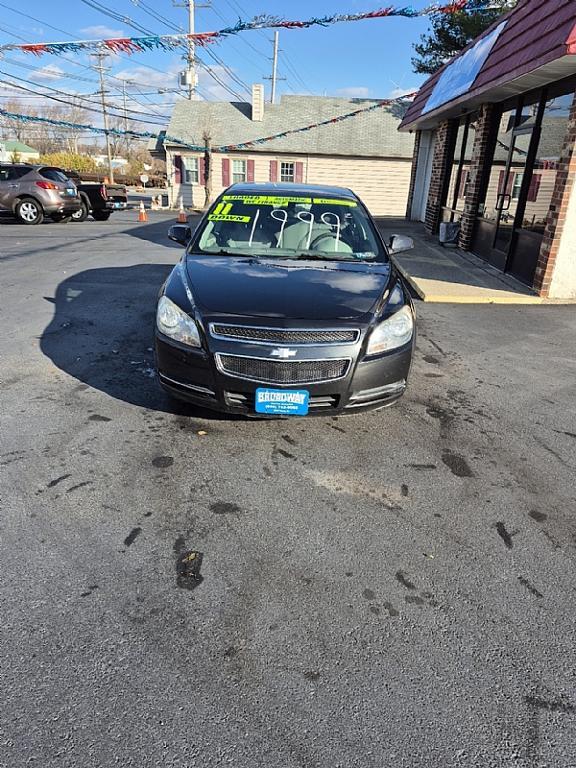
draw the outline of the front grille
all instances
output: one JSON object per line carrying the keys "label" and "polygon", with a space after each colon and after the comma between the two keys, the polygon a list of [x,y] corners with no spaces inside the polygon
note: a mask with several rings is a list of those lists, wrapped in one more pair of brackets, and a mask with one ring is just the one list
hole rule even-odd
{"label": "front grille", "polygon": [[279,361],[257,358],[220,354],[216,356],[219,370],[232,376],[264,383],[289,385],[294,384],[307,384],[316,383],[338,379],[346,375],[350,364],[348,359],[305,360],[299,361]]}
{"label": "front grille", "polygon": [[309,345],[340,344],[353,343],[359,338],[359,331],[355,329],[300,329],[268,328],[220,324],[211,324],[211,335],[249,342],[268,344]]}

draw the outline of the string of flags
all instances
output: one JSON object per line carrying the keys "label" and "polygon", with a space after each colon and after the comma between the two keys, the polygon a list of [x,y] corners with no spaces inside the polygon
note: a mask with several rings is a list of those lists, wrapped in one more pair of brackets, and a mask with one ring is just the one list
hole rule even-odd
{"label": "string of flags", "polygon": [[191,41],[200,46],[204,46],[222,39],[245,31],[274,28],[295,29],[305,29],[315,26],[326,27],[338,23],[392,17],[414,18],[440,14],[452,14],[473,10],[477,12],[484,9],[478,7],[478,0],[452,0],[446,4],[433,4],[421,9],[416,9],[410,6],[402,7],[389,6],[362,13],[336,14],[302,20],[288,20],[279,16],[264,14],[256,16],[250,20],[239,19],[236,24],[219,30],[189,34],[150,35],[139,37],[129,37],[89,40],[76,40],[59,42],[19,43],[11,43],[0,45],[0,53],[4,51],[17,50],[34,55],[72,53],[91,51],[132,54],[158,49],[172,51]]}
{"label": "string of flags", "polygon": [[[208,148],[203,145],[196,145],[162,132],[160,134],[147,131],[138,131],[109,128],[108,130],[90,125],[74,123],[68,121],[16,113],[0,108],[0,115],[24,123],[40,123],[89,132],[102,135],[109,134],[119,136],[128,136],[134,138],[145,138],[156,139],[160,138],[166,143],[174,144],[192,151],[205,152]],[[275,134],[246,141],[241,143],[211,147],[210,151],[219,153],[246,149],[272,141],[338,123],[355,117],[361,114],[371,112],[412,98],[417,94],[412,93],[396,98],[378,101],[368,107],[362,108],[315,123],[291,129]]]}
{"label": "string of flags", "polygon": [[411,99],[416,95],[416,91],[405,95],[398,98],[378,101],[370,106],[359,109],[331,118],[294,129],[289,129],[279,133],[245,142],[219,147],[216,151],[224,152],[245,149],[296,134],[302,133],[322,127],[334,124],[353,118],[360,114],[366,113],[404,101]]}

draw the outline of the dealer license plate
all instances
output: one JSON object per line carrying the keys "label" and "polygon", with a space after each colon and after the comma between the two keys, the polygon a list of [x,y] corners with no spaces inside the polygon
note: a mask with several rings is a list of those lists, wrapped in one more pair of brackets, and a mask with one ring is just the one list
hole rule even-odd
{"label": "dealer license plate", "polygon": [[115,203],[114,204],[114,208],[117,209],[121,209],[123,207],[123,203],[117,202]]}
{"label": "dealer license plate", "polygon": [[294,415],[303,416],[308,413],[309,392],[306,390],[282,390],[263,388],[257,388],[255,398],[255,409],[257,413],[280,415]]}

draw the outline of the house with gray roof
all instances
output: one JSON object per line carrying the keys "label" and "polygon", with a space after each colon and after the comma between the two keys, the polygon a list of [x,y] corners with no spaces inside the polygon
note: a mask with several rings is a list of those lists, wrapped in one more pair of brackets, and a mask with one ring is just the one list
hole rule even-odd
{"label": "house with gray roof", "polygon": [[338,185],[353,188],[374,215],[405,215],[414,145],[413,136],[397,131],[407,105],[396,103],[342,121],[252,146],[248,149],[233,149],[211,153],[208,171],[205,152],[189,150],[185,145],[204,146],[207,136],[212,147],[235,145],[327,120],[372,105],[376,100],[309,96],[284,95],[278,104],[264,104],[263,85],[253,85],[251,103],[195,101],[180,101],[175,106],[165,135],[181,140],[182,144],[164,139],[152,152],[166,158],[171,203],[172,207],[201,208],[205,205],[205,189],[208,181],[211,201],[224,189],[234,182],[288,182]]}

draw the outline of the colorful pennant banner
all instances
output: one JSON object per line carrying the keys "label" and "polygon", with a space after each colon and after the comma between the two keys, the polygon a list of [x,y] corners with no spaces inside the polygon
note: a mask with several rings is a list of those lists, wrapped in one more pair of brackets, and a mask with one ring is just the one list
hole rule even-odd
{"label": "colorful pennant banner", "polygon": [[156,49],[171,51],[185,45],[191,40],[197,45],[205,46],[220,39],[246,31],[271,28],[304,29],[316,26],[326,27],[338,23],[390,17],[398,17],[413,18],[441,14],[451,14],[473,10],[477,12],[484,9],[478,7],[478,0],[454,0],[446,4],[434,4],[419,10],[409,7],[386,7],[362,13],[338,14],[301,20],[287,20],[278,16],[263,14],[246,21],[239,19],[235,25],[218,30],[193,34],[152,35],[141,37],[132,37],[90,40],[79,40],[47,43],[17,44],[12,43],[0,45],[0,51],[17,50],[35,55],[70,53],[89,51],[105,51],[130,54],[144,52]]}
{"label": "colorful pennant banner", "polygon": [[[272,141],[338,123],[355,117],[359,115],[405,101],[414,97],[415,92],[401,97],[376,102],[368,107],[359,109],[325,120],[279,133],[235,144],[212,147],[211,151],[220,153],[246,149]],[[0,108],[0,115],[26,123],[41,123],[90,132],[101,135],[108,132],[104,128],[83,124],[11,112]],[[119,136],[128,136],[136,138],[161,138],[164,142],[198,152],[204,152],[207,148],[202,145],[195,145],[181,139],[162,132],[159,134],[146,131],[137,131],[125,130],[110,128],[108,133]]]}

